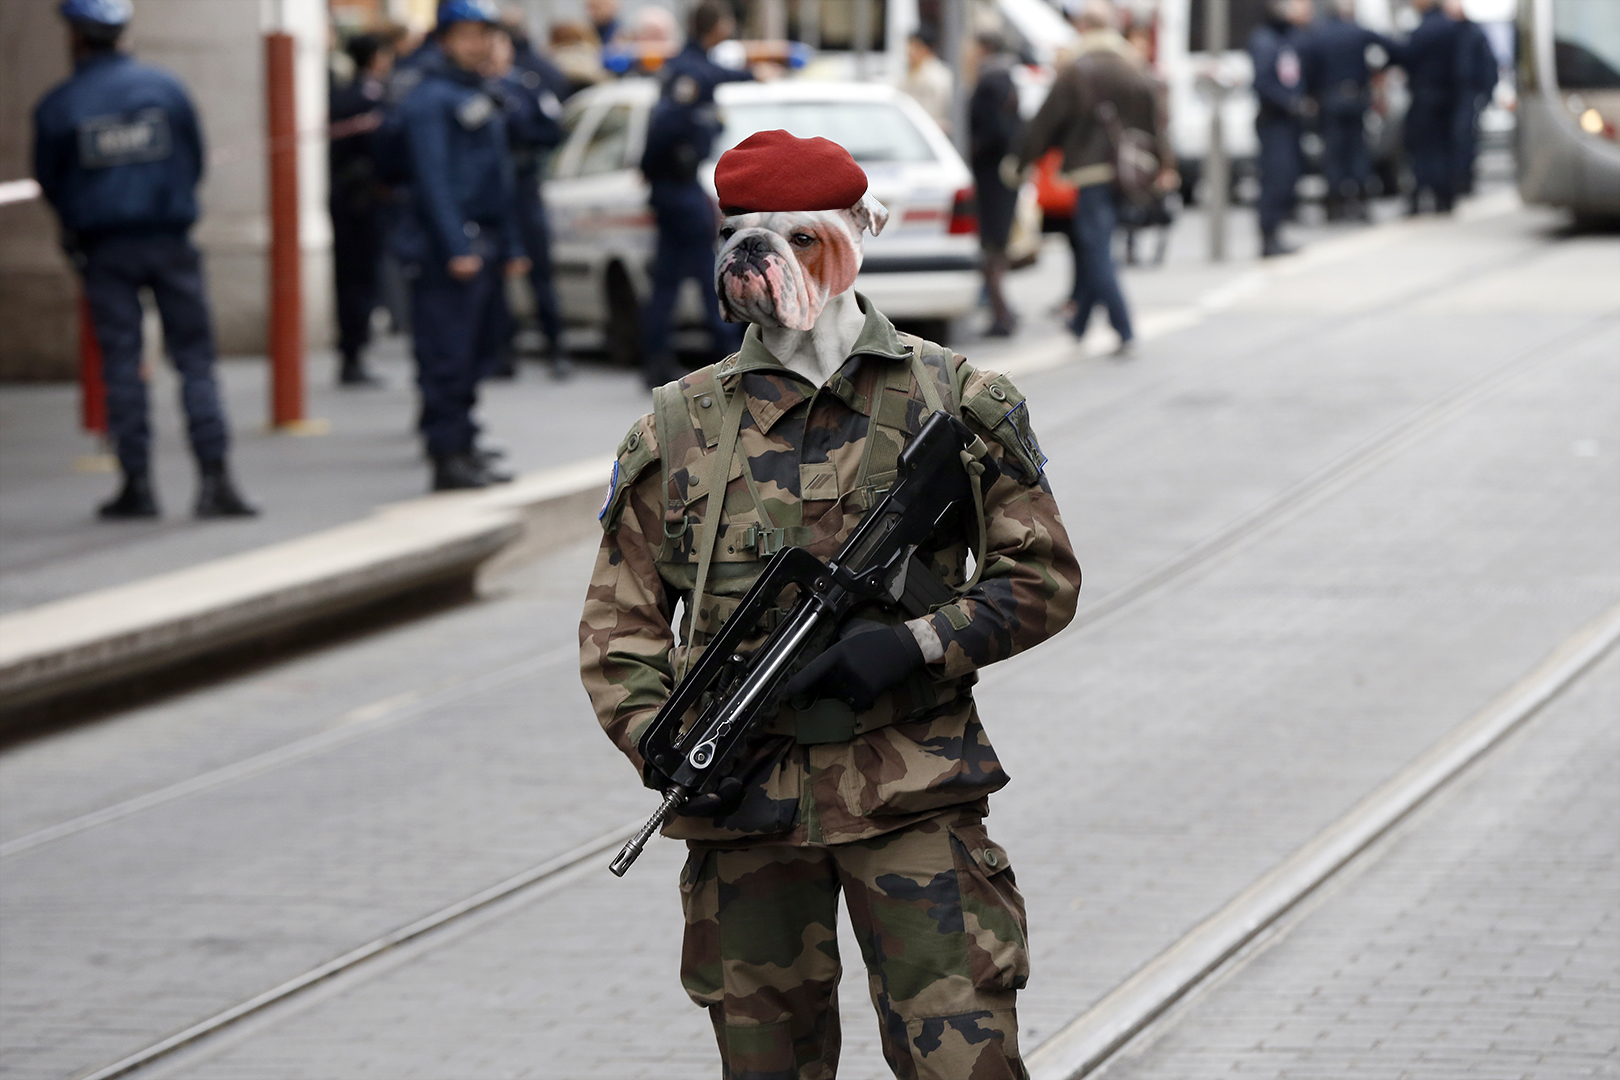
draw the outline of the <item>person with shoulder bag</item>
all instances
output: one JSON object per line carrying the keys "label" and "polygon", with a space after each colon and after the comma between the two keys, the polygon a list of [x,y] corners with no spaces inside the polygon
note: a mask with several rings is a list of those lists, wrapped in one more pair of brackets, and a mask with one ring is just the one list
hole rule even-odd
{"label": "person with shoulder bag", "polygon": [[1061,178],[1078,189],[1073,225],[1078,253],[1074,316],[1068,325],[1077,338],[1085,335],[1093,308],[1102,303],[1120,340],[1116,355],[1130,355],[1134,334],[1111,254],[1111,239],[1116,220],[1115,190],[1131,201],[1150,201],[1154,193],[1178,184],[1170,144],[1150,82],[1139,70],[1133,47],[1117,33],[1115,8],[1105,0],[1090,0],[1075,18],[1081,36],[1080,55],[1059,73],[1044,104],[1024,132],[1017,154],[1006,162],[1007,172],[1023,176],[1047,150],[1058,146],[1063,153]]}

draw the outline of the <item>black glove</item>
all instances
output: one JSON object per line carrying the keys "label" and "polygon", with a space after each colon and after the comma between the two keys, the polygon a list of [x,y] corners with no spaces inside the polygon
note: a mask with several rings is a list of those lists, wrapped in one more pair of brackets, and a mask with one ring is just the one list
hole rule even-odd
{"label": "black glove", "polygon": [[680,812],[685,815],[704,817],[715,817],[724,816],[734,810],[741,804],[744,791],[743,783],[737,777],[722,777],[717,783],[715,792],[695,796],[682,806]]}
{"label": "black glove", "polygon": [[907,626],[862,622],[852,624],[846,635],[813,660],[789,681],[786,690],[789,698],[832,698],[844,700],[858,713],[869,709],[879,695],[900,683],[925,663],[921,648]]}

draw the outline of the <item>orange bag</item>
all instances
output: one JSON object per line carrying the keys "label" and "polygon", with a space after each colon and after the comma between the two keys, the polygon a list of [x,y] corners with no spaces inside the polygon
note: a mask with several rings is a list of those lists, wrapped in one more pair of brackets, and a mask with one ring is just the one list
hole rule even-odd
{"label": "orange bag", "polygon": [[1044,215],[1059,218],[1072,217],[1077,200],[1077,189],[1059,179],[1062,161],[1062,151],[1053,147],[1036,162],[1034,177],[1038,202]]}

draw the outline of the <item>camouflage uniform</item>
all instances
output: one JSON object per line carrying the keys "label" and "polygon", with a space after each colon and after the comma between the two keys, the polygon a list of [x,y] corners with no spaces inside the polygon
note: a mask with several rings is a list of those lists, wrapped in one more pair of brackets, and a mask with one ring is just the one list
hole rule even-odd
{"label": "camouflage uniform", "polygon": [[[898,453],[937,399],[984,436],[1003,473],[984,494],[986,541],[979,581],[928,617],[945,653],[859,714],[830,701],[801,714],[785,706],[750,759],[742,804],[717,819],[678,815],[664,831],[692,848],[681,883],[687,923],[682,980],[694,1001],[711,1009],[728,1078],[832,1077],[839,1045],[832,990],[839,972],[832,915],[841,889],[861,938],[890,1066],[899,1077],[1023,1077],[1017,1053],[1013,995],[1027,977],[1023,906],[1006,855],[983,831],[988,795],[1008,782],[978,718],[971,693],[977,669],[1036,644],[1068,624],[1081,577],[1049,487],[1023,398],[1005,377],[978,370],[950,351],[899,333],[861,297],[866,323],[845,364],[818,389],[774,360],[751,327],[739,354],[660,389],[654,413],[637,422],[621,443],[601,517],[605,532],[581,621],[582,677],[605,731],[639,769],[638,738],[668,695],[687,649],[702,650],[777,549],[796,544],[829,559],[893,480]],[[723,498],[723,522],[691,642],[677,645],[672,624],[677,600],[688,600],[697,578],[696,535],[710,504],[707,490],[726,400],[740,392],[745,406]],[[932,570],[956,588],[968,582],[966,538],[931,554]]]}

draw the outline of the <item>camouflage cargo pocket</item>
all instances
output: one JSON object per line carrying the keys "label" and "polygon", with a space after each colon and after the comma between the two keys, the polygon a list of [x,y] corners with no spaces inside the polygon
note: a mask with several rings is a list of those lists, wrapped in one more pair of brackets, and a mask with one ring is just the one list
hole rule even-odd
{"label": "camouflage cargo pocket", "polygon": [[952,825],[950,829],[968,947],[969,973],[975,987],[988,990],[1016,990],[1025,987],[1029,974],[1025,906],[1005,849],[990,839],[982,823]]}
{"label": "camouflage cargo pocket", "polygon": [[694,1003],[705,1007],[719,1004],[723,998],[722,958],[718,912],[719,893],[713,851],[695,847],[690,851],[680,876],[680,891],[685,923],[680,970],[682,985]]}

